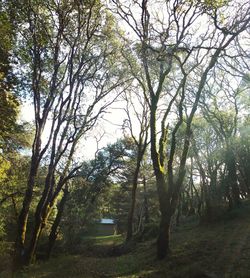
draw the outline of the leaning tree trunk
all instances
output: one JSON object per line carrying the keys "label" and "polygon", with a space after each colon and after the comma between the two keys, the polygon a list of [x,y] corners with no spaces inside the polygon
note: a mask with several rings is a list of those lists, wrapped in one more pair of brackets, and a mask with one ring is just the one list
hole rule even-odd
{"label": "leaning tree trunk", "polygon": [[57,239],[58,231],[59,224],[60,224],[64,209],[68,197],[69,191],[66,189],[65,188],[63,196],[58,207],[58,211],[55,219],[51,228],[51,232],[50,232],[48,245],[47,254],[47,255],[48,260],[50,256],[56,240]]}
{"label": "leaning tree trunk", "polygon": [[30,242],[29,247],[26,253],[26,264],[28,265],[33,261],[35,254],[37,246],[42,230],[44,227],[47,219],[50,212],[49,201],[49,194],[53,185],[53,176],[50,172],[46,177],[45,188],[42,197],[39,202],[36,209],[35,216],[35,225],[32,234]]}
{"label": "leaning tree trunk", "polygon": [[25,194],[21,211],[18,218],[17,235],[15,243],[15,251],[13,261],[13,269],[16,270],[23,266],[25,263],[26,250],[25,249],[25,242],[26,236],[27,226],[29,211],[32,200],[33,193],[33,189],[38,168],[39,164],[39,155],[41,142],[38,139],[37,141],[36,148],[35,146],[36,151],[34,151],[32,156],[30,169],[29,176],[27,184],[27,188]]}

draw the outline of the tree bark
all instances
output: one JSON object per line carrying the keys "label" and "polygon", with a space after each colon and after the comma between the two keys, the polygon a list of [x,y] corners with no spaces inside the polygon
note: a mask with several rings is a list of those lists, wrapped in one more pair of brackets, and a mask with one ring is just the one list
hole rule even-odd
{"label": "tree bark", "polygon": [[58,211],[55,219],[51,228],[51,232],[50,232],[48,245],[47,254],[47,255],[48,260],[50,256],[56,240],[57,239],[58,231],[59,224],[60,224],[64,209],[67,199],[69,193],[67,189],[65,189],[64,192],[63,196],[58,207]]}
{"label": "tree bark", "polygon": [[172,214],[170,194],[167,191],[167,183],[165,179],[163,173],[160,178],[160,176],[159,175],[156,181],[159,203],[161,215],[160,219],[159,232],[157,240],[157,258],[161,260],[165,258],[170,252],[170,229]]}
{"label": "tree bark", "polygon": [[[142,157],[140,153],[138,153],[137,159],[137,163],[134,175],[133,182],[132,190],[131,195],[131,204],[128,216],[127,226],[127,230],[126,241],[127,242],[131,240],[133,235],[133,223],[134,215],[136,200],[136,194],[138,182],[139,170],[140,172],[141,157]],[[138,152],[140,152],[139,149]]]}
{"label": "tree bark", "polygon": [[228,171],[228,176],[229,188],[230,188],[229,192],[231,199],[232,204],[230,204],[230,206],[237,207],[239,207],[241,202],[240,199],[240,192],[237,180],[237,174],[236,165],[235,156],[232,150],[228,147],[226,161],[226,163]]}
{"label": "tree bark", "polygon": [[170,230],[171,220],[171,216],[168,212],[164,210],[164,212],[161,212],[161,217],[159,231],[157,242],[157,258],[161,260],[162,259],[164,259],[170,252],[170,245],[169,247],[170,239]]}
{"label": "tree bark", "polygon": [[145,223],[149,223],[149,212],[148,203],[147,188],[147,184],[145,176],[143,177],[143,181],[144,197],[144,211],[145,209],[144,215],[145,219]]}
{"label": "tree bark", "polygon": [[[33,189],[38,168],[39,164],[39,155],[38,151],[33,153],[31,163],[27,187],[25,194],[21,211],[19,215],[18,220],[17,235],[15,243],[15,251],[13,261],[13,269],[16,270],[23,266],[25,263],[25,242],[27,226],[28,216],[31,203],[33,194]],[[35,148],[40,150],[40,142],[39,145]]]}
{"label": "tree bark", "polygon": [[39,202],[36,209],[35,216],[35,225],[32,234],[28,250],[27,250],[25,258],[27,266],[28,265],[34,260],[34,258],[38,242],[43,228],[45,227],[47,218],[48,218],[50,210],[49,200],[48,197],[52,185],[52,176],[50,172],[49,172],[46,178],[45,187],[42,197]]}

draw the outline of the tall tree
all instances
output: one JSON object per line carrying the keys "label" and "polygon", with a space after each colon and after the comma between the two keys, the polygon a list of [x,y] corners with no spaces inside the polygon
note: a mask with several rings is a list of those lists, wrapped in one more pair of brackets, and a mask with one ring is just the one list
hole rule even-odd
{"label": "tall tree", "polygon": [[[136,60],[143,72],[137,75],[144,92],[144,96],[150,108],[150,126],[151,156],[155,175],[161,214],[159,233],[157,244],[157,255],[160,260],[169,253],[170,231],[170,223],[178,203],[178,199],[185,174],[185,168],[190,142],[191,132],[191,125],[208,77],[218,61],[230,44],[243,32],[250,26],[249,7],[248,3],[230,2],[227,7],[220,0],[213,3],[205,1],[158,1],[154,3],[147,0],[141,0],[128,5],[123,1],[113,1],[117,13],[129,26],[138,40],[130,47],[132,55],[136,56]],[[185,126],[184,139],[179,142],[175,139],[182,124]],[[177,149],[182,153],[177,161]],[[201,23],[207,22],[205,27],[200,29]],[[184,108],[187,112],[184,118]],[[171,142],[166,144],[169,137]]]}
{"label": "tall tree", "polygon": [[[124,97],[126,102],[126,106],[124,109],[126,114],[126,118],[124,121],[123,129],[128,130],[129,135],[133,141],[135,145],[135,165],[133,173],[132,182],[131,199],[131,203],[130,208],[128,214],[128,219],[127,230],[126,241],[131,241],[133,234],[133,226],[134,214],[136,203],[136,194],[141,165],[148,143],[148,132],[149,126],[148,111],[148,107],[146,101],[143,97],[143,95],[138,93],[138,91],[141,88],[136,87],[125,93]],[[135,131],[138,130],[138,132]]]}
{"label": "tall tree", "polygon": [[[235,58],[231,60],[229,65],[223,61],[219,64],[219,68],[215,71],[213,76],[208,80],[206,85],[207,91],[206,97],[203,98],[201,102],[202,111],[205,118],[213,129],[219,139],[224,150],[224,159],[226,174],[226,184],[227,198],[229,201],[229,206],[230,208],[239,206],[240,202],[240,184],[238,179],[237,158],[237,146],[236,142],[239,135],[239,125],[245,121],[246,115],[248,113],[241,100],[246,93],[247,89],[241,86],[243,77],[245,76],[240,67],[237,71],[231,71],[231,64],[236,63],[235,59],[243,59],[241,52]],[[249,60],[249,57],[244,57],[245,61]]]}
{"label": "tall tree", "polygon": [[[85,163],[78,171],[75,179],[70,181],[68,186],[63,191],[63,196],[58,203],[58,210],[50,232],[47,254],[49,256],[55,243],[62,216],[67,220],[70,232],[70,241],[74,242],[74,237],[71,233],[73,229],[75,232],[83,227],[87,228],[89,222],[92,223],[96,220],[96,215],[99,215],[99,206],[102,207],[99,200],[102,195],[106,195],[109,190],[112,183],[112,179],[118,174],[124,164],[123,161],[127,155],[129,143],[127,140],[118,140],[116,143],[110,144],[102,149],[97,151],[96,154],[95,159]],[[68,214],[63,216],[63,211],[66,204],[66,214]],[[67,205],[65,201],[69,198]]]}
{"label": "tall tree", "polygon": [[14,73],[13,69],[14,63],[14,51],[15,29],[14,22],[8,3],[8,1],[4,2],[0,4],[0,34],[2,39],[0,43],[0,112],[1,116],[0,123],[0,149],[2,155],[7,152],[17,149],[21,144],[20,140],[21,134],[24,129],[22,125],[17,122],[20,110],[20,100],[17,95],[15,91],[17,84],[17,78]]}
{"label": "tall tree", "polygon": [[[117,55],[119,46],[117,42],[112,36],[111,30],[115,29],[113,18],[105,9],[99,1],[68,1],[47,1],[23,1],[20,11],[21,21],[17,46],[19,47],[19,58],[22,64],[21,70],[26,74],[27,88],[33,97],[35,124],[35,135],[32,147],[31,163],[27,186],[19,219],[14,265],[29,264],[34,257],[39,237],[49,215],[60,193],[67,181],[73,177],[75,172],[82,166],[78,163],[72,163],[79,142],[94,125],[105,110],[116,98],[117,94],[107,97],[111,91],[115,90],[123,81],[121,71],[113,66],[118,60],[113,57]],[[35,223],[29,245],[25,248],[27,220],[32,199],[34,185],[40,163],[46,157],[47,171],[43,192],[35,213]],[[46,129],[50,130],[48,136],[43,135]]]}

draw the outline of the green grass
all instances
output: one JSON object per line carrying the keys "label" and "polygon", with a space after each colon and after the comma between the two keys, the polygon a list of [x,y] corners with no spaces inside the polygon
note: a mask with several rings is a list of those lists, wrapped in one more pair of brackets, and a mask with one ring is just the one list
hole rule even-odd
{"label": "green grass", "polygon": [[10,255],[13,251],[13,242],[1,242],[0,240],[0,277],[3,278],[7,277],[6,278],[10,277],[10,272],[9,270],[11,266],[11,260]]}
{"label": "green grass", "polygon": [[83,242],[91,242],[95,245],[106,245],[119,244],[123,242],[123,237],[120,235],[112,235],[108,236],[100,236],[96,237],[92,236],[87,236],[82,239]]}
{"label": "green grass", "polygon": [[[120,236],[94,237],[84,238],[81,247],[81,252],[74,254],[58,254],[49,261],[37,263],[22,273],[20,273],[15,277],[48,278],[52,278],[56,277],[69,278],[80,277],[84,278],[93,277],[120,277],[129,278],[154,277],[159,278],[163,277],[174,278],[180,277],[187,278],[215,277],[220,278],[250,277],[250,207],[249,203],[245,203],[242,207],[232,212],[228,212],[216,223],[208,225],[199,225],[194,221],[187,221],[173,231],[171,244],[172,252],[171,256],[161,261],[156,261],[156,248],[155,239],[137,243],[132,247],[131,251],[119,256],[114,256],[110,250],[116,246],[121,244],[124,239]],[[9,272],[0,272],[0,277],[8,277]]]}

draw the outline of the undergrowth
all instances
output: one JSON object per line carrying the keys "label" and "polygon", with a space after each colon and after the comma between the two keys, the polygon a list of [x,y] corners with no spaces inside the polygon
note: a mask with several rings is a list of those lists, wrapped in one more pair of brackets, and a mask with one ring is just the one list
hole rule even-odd
{"label": "undergrowth", "polygon": [[[154,277],[158,278],[163,277],[173,278],[180,277],[187,278],[218,277],[216,278],[231,277],[250,277],[250,266],[249,262],[250,258],[250,203],[245,203],[242,207],[230,212],[226,212],[223,218],[219,221],[209,225],[198,225],[197,221],[194,219],[184,221],[180,226],[175,228],[172,234],[171,246],[172,252],[169,257],[161,261],[156,261],[156,240],[147,235],[145,239],[142,238],[136,241],[126,249],[121,236],[97,237],[84,238],[78,249],[78,252],[65,254],[56,253],[49,261],[36,263],[18,274],[14,277],[49,278],[59,277],[66,278],[80,277],[84,278],[93,277],[139,277]],[[10,266],[5,255],[1,253],[0,272],[0,277],[11,277],[9,271],[3,268]]]}

